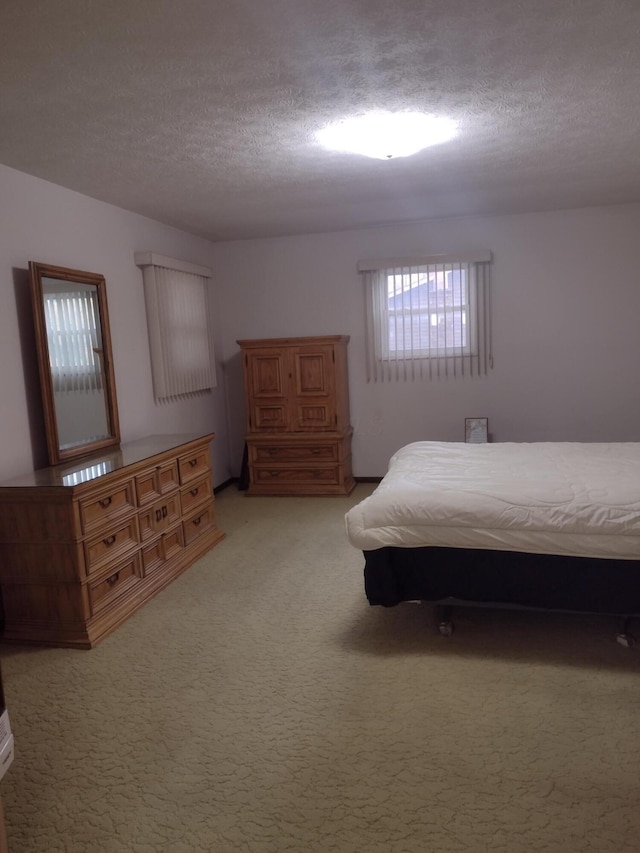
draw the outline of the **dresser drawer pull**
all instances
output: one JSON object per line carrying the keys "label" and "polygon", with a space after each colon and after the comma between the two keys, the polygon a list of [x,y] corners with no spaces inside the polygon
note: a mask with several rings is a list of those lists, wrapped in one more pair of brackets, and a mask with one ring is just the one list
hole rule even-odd
{"label": "dresser drawer pull", "polygon": [[274,456],[278,455],[279,451],[278,448],[270,448],[269,451],[268,451],[271,456]]}
{"label": "dresser drawer pull", "polygon": [[168,514],[168,510],[166,505],[163,505],[161,513],[163,518],[166,518]]}
{"label": "dresser drawer pull", "polygon": [[103,539],[103,543],[108,547],[112,545],[116,540],[116,536],[115,534]]}
{"label": "dresser drawer pull", "polygon": [[113,586],[118,581],[120,572],[116,572],[116,573],[109,577],[106,582],[111,586]]}
{"label": "dresser drawer pull", "polygon": [[160,521],[162,516],[162,511],[161,509],[157,509],[155,513],[156,521]]}
{"label": "dresser drawer pull", "polygon": [[190,495],[194,497],[198,495],[199,491],[199,487],[193,488],[195,489],[190,490]]}
{"label": "dresser drawer pull", "polygon": [[98,501],[98,502],[102,508],[107,508],[112,502],[112,496],[109,496],[105,498]]}
{"label": "dresser drawer pull", "polygon": [[314,448],[311,450],[311,454],[313,455],[317,455],[321,453],[321,448]]}
{"label": "dresser drawer pull", "polygon": [[278,470],[273,470],[269,472],[270,476],[274,477],[278,477],[280,473]]}
{"label": "dresser drawer pull", "polygon": [[198,517],[198,518],[193,519],[192,523],[196,526],[200,524],[202,520],[202,517]]}
{"label": "dresser drawer pull", "polygon": [[198,460],[196,457],[195,459],[191,459],[188,464],[193,468],[194,467],[198,464]]}

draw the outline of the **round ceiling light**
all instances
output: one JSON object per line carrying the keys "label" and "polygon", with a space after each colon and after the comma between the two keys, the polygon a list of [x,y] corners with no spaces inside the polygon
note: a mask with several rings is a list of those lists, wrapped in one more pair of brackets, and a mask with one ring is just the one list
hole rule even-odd
{"label": "round ceiling light", "polygon": [[452,120],[415,112],[401,112],[397,113],[378,111],[330,124],[316,133],[316,140],[324,146],[333,150],[352,152],[379,159],[390,159],[409,156],[423,149],[449,140],[457,134],[459,124]]}

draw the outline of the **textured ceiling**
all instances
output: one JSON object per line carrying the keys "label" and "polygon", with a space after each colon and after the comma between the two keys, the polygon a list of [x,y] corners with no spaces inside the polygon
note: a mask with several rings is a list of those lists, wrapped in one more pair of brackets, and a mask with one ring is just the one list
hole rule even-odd
{"label": "textured ceiling", "polygon": [[[640,200],[640,0],[85,0],[4,0],[0,4],[0,163],[214,240],[332,230],[417,219],[486,212],[508,213]],[[371,109],[416,109],[458,120],[461,132],[456,139],[406,159],[381,161],[320,149],[313,133],[326,123]]]}

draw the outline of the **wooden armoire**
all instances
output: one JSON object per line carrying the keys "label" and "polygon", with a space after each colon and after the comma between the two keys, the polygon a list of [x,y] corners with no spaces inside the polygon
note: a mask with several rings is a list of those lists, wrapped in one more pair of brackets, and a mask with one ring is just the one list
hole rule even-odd
{"label": "wooden armoire", "polygon": [[242,354],[247,422],[246,440],[249,474],[248,495],[349,495],[355,486],[351,465],[351,439],[353,430],[349,422],[347,355],[348,336],[333,336],[244,340],[238,341]]}

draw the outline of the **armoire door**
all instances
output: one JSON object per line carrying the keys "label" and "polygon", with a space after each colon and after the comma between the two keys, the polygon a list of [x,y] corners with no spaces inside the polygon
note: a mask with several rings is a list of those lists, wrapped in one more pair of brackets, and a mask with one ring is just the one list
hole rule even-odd
{"label": "armoire door", "polygon": [[293,347],[291,351],[293,367],[291,404],[293,429],[321,431],[335,429],[336,421],[334,350],[332,345],[316,344]]}
{"label": "armoire door", "polygon": [[245,353],[245,375],[247,386],[248,413],[251,431],[280,431],[288,429],[289,415],[289,399],[290,371],[288,363],[288,353],[286,349],[266,348],[251,350]]}

